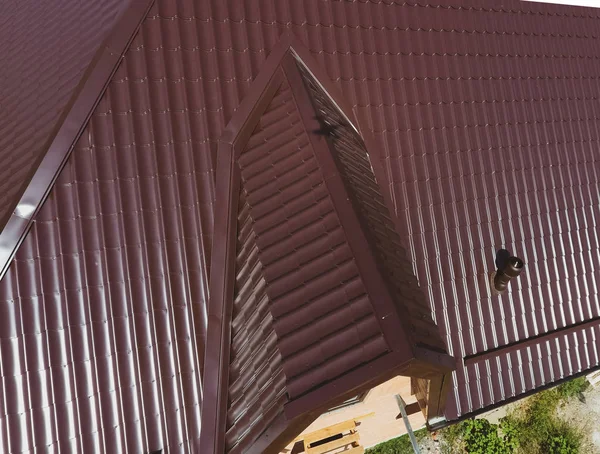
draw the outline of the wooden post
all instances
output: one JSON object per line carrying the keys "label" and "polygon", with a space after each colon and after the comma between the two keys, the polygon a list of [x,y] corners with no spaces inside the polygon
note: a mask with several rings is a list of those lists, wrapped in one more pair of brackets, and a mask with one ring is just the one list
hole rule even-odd
{"label": "wooden post", "polygon": [[411,427],[406,410],[406,405],[402,398],[399,394],[395,395],[401,413],[413,448],[415,454],[420,454],[420,452],[415,435],[414,434]]}

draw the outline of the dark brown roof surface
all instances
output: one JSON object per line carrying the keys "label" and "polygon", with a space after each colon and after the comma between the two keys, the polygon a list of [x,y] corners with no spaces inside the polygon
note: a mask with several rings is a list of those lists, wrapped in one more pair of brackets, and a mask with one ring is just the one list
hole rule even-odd
{"label": "dark brown roof surface", "polygon": [[135,0],[119,2],[111,0],[89,1],[67,1],[58,3],[20,2],[3,2],[0,8],[0,63],[3,70],[0,87],[0,159],[2,163],[0,170],[0,278],[4,275],[17,249],[62,167],[129,42],[147,11],[152,0]]}
{"label": "dark brown roof surface", "polygon": [[118,16],[127,6],[127,2],[115,0],[89,1],[71,0],[55,3],[27,0],[15,2],[11,1],[3,2],[0,8],[0,38],[1,48],[0,65],[3,69],[0,87],[0,159],[3,164],[0,171],[0,221],[3,227],[7,213],[15,207],[20,193],[42,156],[67,104],[101,43],[114,25]]}
{"label": "dark brown roof surface", "polygon": [[4,279],[0,283],[0,357],[4,391],[0,398],[0,418],[6,426],[0,439],[1,452],[33,452],[34,448],[59,452],[146,452],[162,449],[193,452],[192,443],[198,439],[201,398],[200,368],[202,355],[206,282],[205,248],[210,239],[213,194],[209,160],[197,151],[203,142],[194,140],[196,117],[187,110],[179,76],[184,60],[171,60],[168,71],[162,63],[172,55],[162,45],[160,27],[169,22],[167,11],[154,7],[119,68]]}
{"label": "dark brown roof surface", "polygon": [[[399,219],[399,234],[449,350],[460,358],[600,316],[596,276],[600,266],[597,220],[600,215],[597,148],[600,15],[597,10],[507,1],[497,4],[483,0],[393,1],[267,1],[249,6],[217,1],[157,0],[45,205],[0,285],[1,365],[4,387],[0,416],[5,425],[0,442],[8,452],[58,445],[61,452],[90,446],[90,452],[128,442],[134,452],[189,443],[199,435],[199,376],[206,323],[207,278],[212,232],[217,141],[282,33],[288,29],[302,42],[357,115],[359,130],[373,132],[372,158],[378,154]],[[78,1],[60,13],[66,23],[49,21],[37,31],[69,30],[69,49],[42,38],[16,55],[3,48],[0,58],[33,77],[10,73],[8,86],[19,86],[21,79],[38,83],[39,91],[30,89],[2,91],[3,113],[11,112],[7,123],[0,123],[0,153],[7,153],[10,144],[32,151],[48,137],[69,95],[43,89],[59,80],[72,87],[90,55],[84,34],[99,41],[114,11],[86,24]],[[447,412],[451,419],[597,365],[598,326],[586,324],[490,359],[475,360],[457,370]],[[493,269],[495,252],[503,246],[526,260],[526,270],[501,297],[490,293],[487,273]],[[11,166],[0,184],[8,204],[33,162]],[[48,53],[29,59],[43,44],[61,50],[63,76],[35,67]],[[3,31],[25,43],[36,36],[10,18],[3,22]],[[16,102],[13,93],[36,93],[23,100]],[[30,20],[54,16],[33,13]],[[196,347],[186,338],[197,336]]]}
{"label": "dark brown roof surface", "polygon": [[239,158],[242,180],[242,190],[246,191],[264,277],[270,299],[270,313],[276,318],[273,328],[277,334],[279,350],[283,358],[283,370],[287,379],[287,394],[293,399],[319,385],[345,373],[360,364],[386,353],[388,349],[370,302],[351,247],[348,243],[341,220],[329,195],[322,171],[295,103],[288,82],[284,81]]}
{"label": "dark brown roof surface", "polygon": [[[432,347],[440,351],[445,351],[445,346],[431,317],[431,310],[418,286],[411,264],[401,243],[393,217],[388,209],[389,197],[385,198],[379,185],[365,143],[355,128],[330,99],[324,88],[311,76],[305,65],[299,64],[305,82],[312,97],[315,109],[319,117],[333,127],[332,151],[345,185],[369,242],[374,249],[380,267],[389,285],[406,331],[416,344]],[[376,161],[375,166],[378,171],[380,181],[384,179],[383,169]]]}
{"label": "dark brown roof surface", "polygon": [[[267,440],[266,452],[276,452],[288,442],[279,443],[263,434],[283,417],[286,422],[280,432],[293,425],[299,432],[304,427],[295,423],[295,418],[308,414],[315,418],[316,412],[365,388],[405,369],[410,364],[425,376],[448,372],[448,365],[430,361],[410,362],[418,356],[403,328],[406,315],[400,308],[411,295],[392,294],[382,275],[392,263],[377,261],[359,223],[334,157],[331,142],[317,132],[316,110],[293,52],[300,52],[312,60],[300,43],[286,33],[251,88],[253,94],[245,99],[225,131],[218,151],[216,231],[227,234],[215,236],[211,283],[207,347],[204,381],[203,428],[200,449],[207,452],[263,452],[257,447]],[[408,272],[416,290],[416,279],[405,257],[404,268],[393,268],[400,282],[408,282]],[[332,121],[336,108],[332,98],[319,100]],[[371,192],[380,193],[370,165],[365,170]],[[420,318],[420,323],[434,328],[427,303],[420,297],[429,320]],[[430,338],[445,353],[438,333],[427,333]],[[338,125],[340,133],[354,131],[349,123]],[[364,146],[357,137],[357,143],[369,162]],[[406,323],[412,334],[421,331]]]}

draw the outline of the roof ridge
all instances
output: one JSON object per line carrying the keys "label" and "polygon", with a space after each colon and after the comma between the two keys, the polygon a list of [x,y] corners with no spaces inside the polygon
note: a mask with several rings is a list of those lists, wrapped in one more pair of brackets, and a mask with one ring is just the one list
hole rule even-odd
{"label": "roof ridge", "polygon": [[25,185],[14,208],[8,211],[7,220],[0,220],[0,281],[4,276],[9,268],[16,253],[32,225],[36,215],[53,188],[57,178],[67,161],[77,141],[87,125],[93,112],[106,90],[123,57],[156,0],[132,0],[96,52],[65,108],[45,151]]}

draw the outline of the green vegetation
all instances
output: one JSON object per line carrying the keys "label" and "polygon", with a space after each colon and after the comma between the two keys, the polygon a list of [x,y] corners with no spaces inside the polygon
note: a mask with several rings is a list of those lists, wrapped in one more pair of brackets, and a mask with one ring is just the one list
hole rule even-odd
{"label": "green vegetation", "polygon": [[[371,448],[365,450],[365,454],[413,454],[414,452],[408,435],[404,435],[377,445]],[[414,432],[418,442],[429,436],[426,428],[425,428]]]}
{"label": "green vegetation", "polygon": [[560,397],[564,399],[568,399],[572,397],[578,397],[585,391],[589,388],[590,384],[585,377],[580,377],[568,381],[558,386],[556,390]]}
{"label": "green vegetation", "polygon": [[441,449],[444,454],[464,453],[475,454],[510,454],[514,452],[517,446],[512,428],[490,423],[487,419],[471,419],[442,430],[442,438]]}
{"label": "green vegetation", "polygon": [[466,452],[474,454],[509,454],[514,452],[515,444],[512,436],[508,436],[504,433],[500,434],[497,426],[484,419],[473,419],[465,422],[463,432],[463,439]]}
{"label": "green vegetation", "polygon": [[[519,407],[513,410],[496,425],[485,419],[470,419],[443,429],[439,432],[440,446],[442,454],[578,454],[583,451],[582,444],[584,437],[580,430],[557,418],[556,409],[570,399],[577,398],[583,399],[583,393],[589,386],[587,379],[581,377],[566,382],[553,389],[542,391],[523,401]],[[366,450],[366,454],[412,454],[413,450],[408,436],[404,435]],[[428,436],[426,428],[415,432],[419,442]]]}
{"label": "green vegetation", "polygon": [[579,452],[582,436],[578,429],[570,426],[556,417],[556,409],[563,401],[581,392],[582,383],[573,385],[567,382],[564,388],[560,387],[538,393],[531,398],[522,407],[502,419],[501,428],[509,428],[514,437],[516,448],[514,452],[526,454],[575,454]]}
{"label": "green vegetation", "polygon": [[519,407],[500,420],[499,426],[484,419],[471,419],[442,430],[442,453],[447,454],[461,453],[488,454],[579,454],[583,437],[580,430],[557,418],[556,411],[559,405],[574,397],[580,397],[589,385],[583,377],[564,383],[556,388],[540,392],[527,400]]}
{"label": "green vegetation", "polygon": [[447,427],[440,431],[441,436],[440,439],[440,446],[442,454],[448,454],[459,453],[464,452],[462,441],[462,435],[464,423],[459,423]]}

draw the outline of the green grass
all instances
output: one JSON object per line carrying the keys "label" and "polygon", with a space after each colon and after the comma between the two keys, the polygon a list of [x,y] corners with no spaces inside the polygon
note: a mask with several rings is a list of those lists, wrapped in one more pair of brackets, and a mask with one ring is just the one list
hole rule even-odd
{"label": "green grass", "polygon": [[[445,428],[439,431],[440,439],[440,447],[443,454],[580,454],[583,435],[578,428],[572,426],[556,417],[556,408],[569,400],[579,396],[590,386],[585,378],[581,377],[566,382],[555,388],[539,392],[526,400],[517,408],[512,411],[496,425],[484,419],[471,419]],[[413,450],[408,435],[404,435],[366,450],[367,454],[412,454]],[[426,428],[415,432],[417,439],[421,440],[428,436]]]}
{"label": "green grass", "polygon": [[562,399],[566,399],[578,396],[589,388],[590,384],[585,377],[580,377],[565,382],[560,385],[556,388],[557,393]]}
{"label": "green grass", "polygon": [[[414,452],[408,435],[404,435],[366,449],[365,454],[413,454]],[[428,432],[426,428],[424,428],[414,432],[418,442],[428,437]]]}
{"label": "green grass", "polygon": [[440,430],[442,454],[473,453],[558,454],[577,454],[582,450],[581,445],[584,435],[580,430],[557,418],[556,413],[557,408],[569,400],[579,396],[590,386],[584,377],[568,381],[555,388],[539,392],[525,401],[501,420],[499,425],[492,424],[483,419],[467,420]]}
{"label": "green grass", "polygon": [[544,391],[532,396],[524,406],[510,413],[502,420],[501,427],[505,427],[513,433],[517,448],[514,452],[525,454],[578,454],[583,436],[577,428],[559,420],[556,416],[556,410],[559,404],[579,394],[585,385],[581,380],[575,379],[556,388]]}

